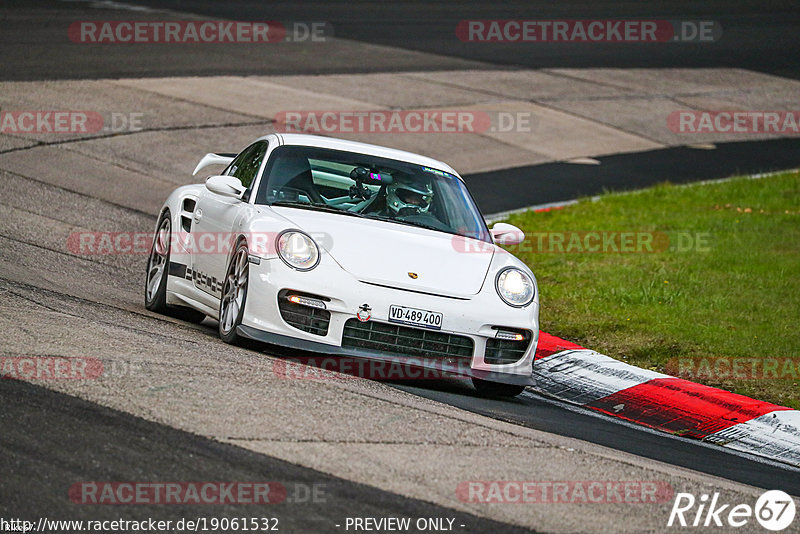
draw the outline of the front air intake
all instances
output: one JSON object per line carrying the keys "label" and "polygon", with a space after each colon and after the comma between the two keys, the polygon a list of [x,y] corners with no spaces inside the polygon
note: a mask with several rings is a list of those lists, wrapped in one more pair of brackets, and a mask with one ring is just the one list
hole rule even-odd
{"label": "front air intake", "polygon": [[499,365],[512,364],[517,362],[523,358],[531,342],[531,335],[530,331],[517,329],[497,328],[497,332],[496,337],[487,340],[484,361],[488,364]]}
{"label": "front air intake", "polygon": [[420,328],[416,328],[373,321],[362,322],[354,318],[346,321],[342,341],[342,346],[375,351],[401,358],[406,357],[414,357],[432,359],[456,359],[467,363],[471,363],[474,346],[472,339],[468,337]]}
{"label": "front air intake", "polygon": [[328,332],[331,314],[327,309],[319,307],[316,303],[323,303],[329,299],[313,295],[286,290],[281,290],[278,296],[278,306],[281,316],[286,323],[295,328],[319,336],[326,336]]}

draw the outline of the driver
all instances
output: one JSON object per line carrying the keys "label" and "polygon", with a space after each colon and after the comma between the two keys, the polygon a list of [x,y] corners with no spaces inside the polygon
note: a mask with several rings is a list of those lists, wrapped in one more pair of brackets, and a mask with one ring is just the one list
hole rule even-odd
{"label": "driver", "polygon": [[424,180],[418,177],[406,177],[396,176],[394,181],[387,186],[386,199],[387,209],[396,216],[402,216],[422,214],[426,214],[430,207],[433,197],[433,191],[430,182]]}

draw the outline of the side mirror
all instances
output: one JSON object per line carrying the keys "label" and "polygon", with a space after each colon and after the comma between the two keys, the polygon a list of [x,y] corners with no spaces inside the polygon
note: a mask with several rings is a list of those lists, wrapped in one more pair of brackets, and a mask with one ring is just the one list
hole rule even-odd
{"label": "side mirror", "polygon": [[496,223],[490,230],[491,235],[497,244],[508,245],[515,245],[523,242],[525,237],[523,232],[518,227],[505,223]]}
{"label": "side mirror", "polygon": [[217,194],[228,197],[239,198],[243,195],[246,189],[238,178],[231,176],[223,176],[212,176],[207,179],[205,183],[206,188],[210,191]]}

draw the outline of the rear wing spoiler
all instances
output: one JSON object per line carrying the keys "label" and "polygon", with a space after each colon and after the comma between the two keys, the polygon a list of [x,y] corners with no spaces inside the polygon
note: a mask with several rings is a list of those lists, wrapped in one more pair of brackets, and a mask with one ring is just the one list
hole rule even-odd
{"label": "rear wing spoiler", "polygon": [[238,154],[222,153],[207,153],[199,162],[192,174],[194,176],[201,170],[206,167],[213,165],[229,165]]}

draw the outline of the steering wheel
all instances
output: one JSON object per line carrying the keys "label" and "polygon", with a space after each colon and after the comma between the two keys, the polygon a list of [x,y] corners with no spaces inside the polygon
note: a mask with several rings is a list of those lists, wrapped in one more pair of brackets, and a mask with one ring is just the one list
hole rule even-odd
{"label": "steering wheel", "polygon": [[[273,196],[273,200],[280,200],[299,201],[300,195],[307,197],[311,203],[328,204],[319,192],[315,190],[311,191],[294,187],[284,186],[275,190]],[[285,193],[288,198],[282,198],[281,195]]]}

